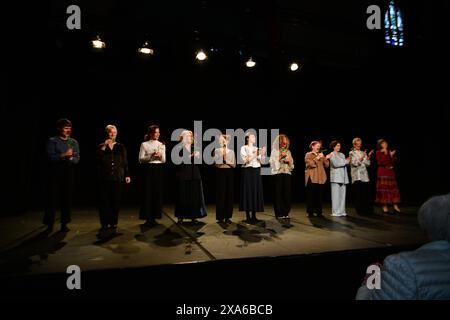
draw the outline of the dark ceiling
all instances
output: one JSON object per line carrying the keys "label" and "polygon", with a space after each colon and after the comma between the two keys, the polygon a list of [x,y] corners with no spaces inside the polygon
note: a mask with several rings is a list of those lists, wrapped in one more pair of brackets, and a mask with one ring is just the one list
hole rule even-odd
{"label": "dark ceiling", "polygon": [[[164,48],[174,51],[190,50],[200,44],[220,50],[234,53],[241,52],[266,58],[275,55],[308,59],[313,58],[320,63],[349,67],[359,64],[367,58],[378,54],[384,48],[383,31],[373,31],[366,29],[366,8],[372,4],[378,4],[384,11],[389,1],[383,0],[334,1],[330,0],[298,1],[293,0],[265,1],[250,0],[238,1],[211,0],[159,1],[141,1],[137,2],[104,0],[88,1],[75,1],[60,0],[49,3],[46,9],[48,26],[55,37],[51,39],[61,47],[67,45],[74,33],[87,41],[98,33],[115,48],[135,47],[147,39],[158,49]],[[438,22],[434,21],[433,16],[448,9],[448,1],[441,0],[430,6],[429,1],[413,1],[397,0],[396,4],[402,9],[407,30],[406,35],[409,47],[419,46],[440,27]],[[65,12],[69,4],[78,4],[82,12],[82,29],[78,31],[70,31],[66,29],[65,23],[68,16]]]}

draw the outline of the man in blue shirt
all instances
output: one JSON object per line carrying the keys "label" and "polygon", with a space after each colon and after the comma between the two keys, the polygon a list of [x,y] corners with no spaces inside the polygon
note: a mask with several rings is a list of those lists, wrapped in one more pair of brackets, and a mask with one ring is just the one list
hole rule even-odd
{"label": "man in blue shirt", "polygon": [[56,203],[58,200],[61,205],[61,232],[69,232],[67,225],[71,220],[71,209],[73,182],[73,167],[80,161],[80,154],[78,142],[71,137],[72,125],[71,121],[67,119],[59,119],[56,124],[59,134],[51,138],[47,141],[46,148],[47,157],[48,161],[47,202],[43,223],[48,226],[47,231],[52,232],[54,223],[56,211]]}

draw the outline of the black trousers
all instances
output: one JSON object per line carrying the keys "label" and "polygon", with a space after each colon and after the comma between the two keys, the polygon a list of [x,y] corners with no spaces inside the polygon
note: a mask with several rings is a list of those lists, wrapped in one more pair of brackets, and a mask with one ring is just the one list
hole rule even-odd
{"label": "black trousers", "polygon": [[52,227],[55,221],[57,204],[59,203],[61,210],[61,224],[68,224],[71,220],[71,211],[73,191],[73,182],[74,178],[73,167],[71,164],[58,164],[50,167],[48,172],[46,189],[47,193],[46,205],[43,223]]}
{"label": "black trousers", "polygon": [[99,209],[100,223],[102,227],[113,226],[118,225],[118,218],[121,200],[122,197],[123,183],[122,181],[111,181],[103,180],[99,182]]}
{"label": "black trousers", "polygon": [[233,213],[234,195],[234,170],[230,168],[221,169],[216,167],[216,220],[230,219]]}
{"label": "black trousers", "polygon": [[160,219],[162,215],[163,197],[163,164],[144,164],[142,169],[143,171],[143,176],[144,180],[142,202],[139,217],[144,220],[148,221],[152,221],[156,219]]}
{"label": "black trousers", "polygon": [[321,184],[313,183],[309,180],[306,187],[306,196],[307,212],[308,214],[312,214],[314,213],[320,215],[322,214],[322,201],[323,185]]}
{"label": "black trousers", "polygon": [[276,217],[288,216],[291,209],[291,175],[287,174],[276,174],[272,176],[273,188],[273,202],[274,210]]}
{"label": "black trousers", "polygon": [[351,189],[353,197],[354,205],[357,213],[361,215],[373,214],[373,205],[372,194],[370,186],[370,182],[355,181],[351,186]]}

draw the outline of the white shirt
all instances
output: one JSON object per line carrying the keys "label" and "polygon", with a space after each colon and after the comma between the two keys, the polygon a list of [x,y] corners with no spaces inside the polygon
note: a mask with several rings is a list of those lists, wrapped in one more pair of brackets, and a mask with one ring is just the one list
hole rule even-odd
{"label": "white shirt", "polygon": [[[354,149],[354,150],[350,151],[349,155],[352,159],[350,164],[351,168],[351,172],[352,182],[353,183],[356,181],[369,182],[369,176],[368,172],[367,167],[369,167],[371,163],[370,159],[367,156],[363,151]],[[362,160],[360,159],[363,158]]]}
{"label": "white shirt", "polygon": [[243,163],[242,167],[251,167],[256,168],[261,167],[261,162],[266,157],[262,155],[257,155],[257,150],[259,149],[255,146],[254,146],[245,145],[241,147],[240,153],[241,159],[244,163]]}
{"label": "white shirt", "polygon": [[[273,148],[270,156],[270,160],[271,171],[272,175],[284,173],[290,175],[294,168],[294,163],[290,164],[284,159],[280,161],[280,151]],[[290,152],[288,149],[286,152],[288,156],[288,157],[292,157]]]}
{"label": "white shirt", "polygon": [[[165,163],[166,161],[166,150],[165,145],[160,142],[161,141],[153,140],[148,140],[150,141],[143,142],[141,145],[139,155],[139,162],[142,163]],[[161,159],[153,157],[153,153],[154,153],[157,152],[161,153]]]}
{"label": "white shirt", "polygon": [[233,168],[236,166],[235,155],[234,151],[228,148],[226,148],[226,159],[224,159],[224,149],[222,148],[217,148],[214,153],[215,157],[215,161],[216,167],[221,168]]}

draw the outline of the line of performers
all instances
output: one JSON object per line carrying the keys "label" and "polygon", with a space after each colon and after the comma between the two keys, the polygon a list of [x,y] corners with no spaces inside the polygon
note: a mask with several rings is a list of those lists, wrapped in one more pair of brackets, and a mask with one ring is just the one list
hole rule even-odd
{"label": "line of performers", "polygon": [[[327,180],[326,168],[330,168],[332,216],[346,216],[346,185],[350,183],[347,168],[350,167],[350,172],[355,209],[361,215],[373,213],[373,199],[371,195],[368,170],[374,151],[367,152],[362,149],[362,142],[360,138],[354,138],[352,143],[353,147],[347,158],[341,151],[341,143],[335,140],[330,144],[331,152],[325,155],[320,141],[314,141],[309,145],[310,150],[305,156],[305,179],[307,212],[308,216],[322,216],[322,195],[324,186]],[[67,119],[62,119],[57,122],[58,135],[49,139],[46,148],[49,162],[47,204],[43,221],[49,231],[53,230],[57,201],[61,202],[61,231],[65,232],[69,231],[67,225],[71,220],[71,208],[74,173],[73,169],[80,159],[80,149],[77,141],[71,137],[72,123]],[[113,125],[108,125],[105,130],[106,140],[97,147],[97,166],[99,185],[99,211],[101,230],[113,230],[117,228],[121,196],[124,185],[131,182],[126,149],[124,145],[117,141],[117,128]],[[156,224],[156,220],[161,218],[163,202],[163,168],[166,161],[166,145],[159,141],[161,129],[156,125],[151,125],[140,148],[139,159],[143,172],[143,194],[139,217],[150,227]],[[245,145],[241,147],[239,155],[243,163],[241,171],[239,209],[246,213],[246,221],[250,223],[259,222],[255,213],[264,211],[263,185],[261,175],[261,164],[265,162],[266,149],[256,147],[256,136],[251,133],[245,136]],[[288,218],[291,207],[291,175],[294,168],[294,160],[291,153],[289,138],[281,133],[273,143],[269,161],[272,175],[273,199],[273,208],[277,218]],[[200,170],[194,161],[177,165],[176,180],[176,190],[175,215],[181,224],[185,218],[197,223],[198,219],[207,216]],[[234,169],[236,165],[236,156],[233,150],[228,147],[230,136],[220,135],[220,147],[214,150],[216,173],[216,217],[218,222],[230,223],[233,214],[234,194]],[[382,139],[377,142],[376,158],[378,163],[376,189],[376,202],[381,204],[384,212],[388,213],[388,205],[392,204],[395,212],[399,212],[400,195],[398,190],[394,169],[396,158],[396,150],[390,150],[386,141]],[[180,134],[180,142],[191,159],[200,157],[200,152],[193,148],[193,132],[186,130]]]}

